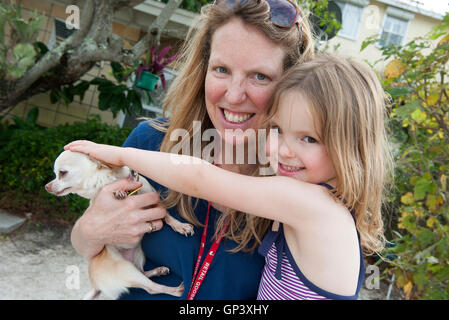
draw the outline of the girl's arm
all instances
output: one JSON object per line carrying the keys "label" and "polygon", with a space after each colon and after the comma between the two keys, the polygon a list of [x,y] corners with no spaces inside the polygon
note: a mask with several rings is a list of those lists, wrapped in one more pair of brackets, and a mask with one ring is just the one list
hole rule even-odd
{"label": "girl's arm", "polygon": [[294,226],[304,218],[311,210],[316,211],[317,197],[325,193],[321,187],[296,180],[291,178],[275,176],[271,177],[253,177],[235,173],[216,167],[206,161],[189,156],[160,152],[149,151],[132,148],[123,148],[97,144],[85,141],[70,143],[66,148],[72,151],[85,153],[94,158],[116,166],[121,166],[125,165],[165,186],[170,189],[198,198],[205,199],[243,212],[278,221]]}

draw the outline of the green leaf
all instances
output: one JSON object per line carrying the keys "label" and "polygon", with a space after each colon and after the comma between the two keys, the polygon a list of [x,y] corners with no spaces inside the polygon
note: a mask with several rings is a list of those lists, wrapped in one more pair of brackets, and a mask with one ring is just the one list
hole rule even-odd
{"label": "green leaf", "polygon": [[72,91],[73,95],[77,95],[80,96],[80,100],[81,102],[84,98],[84,95],[85,93],[88,89],[90,85],[90,82],[86,81],[81,81],[81,82],[74,86],[71,91]]}
{"label": "green leaf", "polygon": [[26,118],[26,122],[33,125],[36,124],[39,115],[39,111],[38,107],[33,107],[28,113]]}
{"label": "green leaf", "polygon": [[106,92],[101,92],[99,95],[99,104],[98,106],[100,110],[106,110],[109,108],[110,108],[111,101],[113,101],[114,95],[111,94]]}
{"label": "green leaf", "polygon": [[432,190],[432,185],[433,185],[432,181],[425,179],[422,179],[418,180],[414,188],[414,197],[416,200],[420,200],[424,199],[427,192],[431,192]]}
{"label": "green leaf", "polygon": [[114,77],[118,82],[122,82],[123,80],[123,69],[120,63],[119,63],[112,61],[111,63],[112,73]]}
{"label": "green leaf", "polygon": [[412,88],[400,87],[394,87],[392,88],[388,88],[384,89],[392,96],[392,98],[402,97],[400,96],[405,96],[410,93],[414,91],[413,90]]}
{"label": "green leaf", "polygon": [[411,192],[407,192],[406,194],[401,197],[401,202],[407,205],[412,204],[415,200],[412,193]]}
{"label": "green leaf", "polygon": [[411,115],[412,119],[416,121],[417,122],[421,122],[425,120],[426,118],[427,117],[425,112],[423,112],[418,108],[414,111],[413,111]]}
{"label": "green leaf", "polygon": [[410,116],[420,105],[419,101],[416,100],[412,102],[399,107],[395,109],[396,115],[402,120],[410,117]]}
{"label": "green leaf", "polygon": [[426,248],[435,242],[436,238],[435,234],[430,230],[425,229],[420,233],[418,235],[418,241],[419,243],[421,248]]}

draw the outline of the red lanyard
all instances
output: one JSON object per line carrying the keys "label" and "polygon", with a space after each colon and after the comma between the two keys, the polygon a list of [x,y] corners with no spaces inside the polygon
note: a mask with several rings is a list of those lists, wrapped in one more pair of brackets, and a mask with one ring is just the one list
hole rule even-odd
{"label": "red lanyard", "polygon": [[224,233],[225,233],[229,224],[229,219],[228,219],[217,237],[212,245],[210,250],[203,263],[200,270],[199,274],[197,274],[199,270],[199,266],[203,255],[206,241],[207,229],[209,217],[211,202],[209,202],[207,212],[205,223],[202,236],[200,248],[192,279],[192,283],[186,300],[193,300],[197,293],[206,275],[221,241]]}

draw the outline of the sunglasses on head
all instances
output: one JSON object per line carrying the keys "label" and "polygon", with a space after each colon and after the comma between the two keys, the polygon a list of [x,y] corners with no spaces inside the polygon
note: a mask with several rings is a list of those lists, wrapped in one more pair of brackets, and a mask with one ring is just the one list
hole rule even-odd
{"label": "sunglasses on head", "polygon": [[[300,29],[299,19],[300,13],[299,8],[296,3],[292,0],[264,0],[269,4],[270,10],[270,14],[272,23],[277,27],[286,29],[291,27],[295,24]],[[244,5],[250,1],[255,1],[253,0],[215,0],[213,4],[224,7],[235,8],[239,5]]]}

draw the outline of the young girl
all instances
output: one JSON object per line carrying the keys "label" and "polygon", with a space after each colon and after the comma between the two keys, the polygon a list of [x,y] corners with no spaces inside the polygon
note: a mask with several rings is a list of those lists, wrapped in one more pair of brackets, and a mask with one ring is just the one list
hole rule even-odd
{"label": "young girl", "polygon": [[[64,148],[85,153],[96,159],[118,166],[126,165],[170,189],[244,212],[273,220],[272,228],[264,238],[258,251],[267,258],[258,293],[258,299],[356,299],[364,278],[362,246],[369,253],[381,251],[384,241],[381,214],[381,201],[388,156],[384,120],[385,97],[381,86],[374,72],[363,64],[340,58],[323,56],[292,68],[280,82],[274,96],[273,104],[268,116],[270,127],[278,131],[278,144],[268,141],[267,146],[272,165],[277,163],[277,176],[263,177],[251,177],[226,171],[205,161],[195,162],[188,156],[101,145],[86,141],[74,141]],[[205,256],[200,254],[192,283],[185,286],[198,291],[202,274],[212,262],[204,263],[205,269],[198,267]],[[218,245],[221,237],[216,235]]]}

